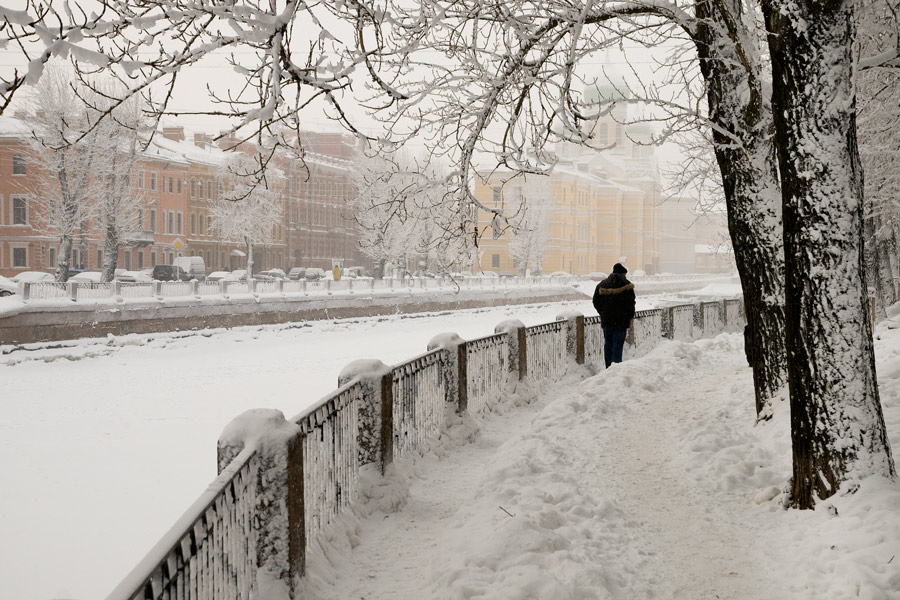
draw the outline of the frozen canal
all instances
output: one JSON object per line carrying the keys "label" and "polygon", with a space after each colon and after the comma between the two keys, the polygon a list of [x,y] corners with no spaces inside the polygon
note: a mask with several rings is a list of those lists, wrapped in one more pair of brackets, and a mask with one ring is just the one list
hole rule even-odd
{"label": "frozen canal", "polygon": [[[13,352],[0,357],[0,444],[3,491],[0,497],[0,600],[103,599],[215,477],[216,438],[234,416],[249,408],[278,408],[289,418],[334,389],[340,369],[357,358],[377,358],[392,365],[424,352],[428,342],[435,334],[452,331],[467,339],[488,335],[499,321],[516,317],[528,325],[552,321],[560,311],[575,309],[592,316],[593,309],[588,298],[581,302],[484,309],[404,317],[380,317],[223,331],[210,335],[157,334],[78,343],[68,347]],[[640,298],[638,308],[649,308],[651,300]]]}

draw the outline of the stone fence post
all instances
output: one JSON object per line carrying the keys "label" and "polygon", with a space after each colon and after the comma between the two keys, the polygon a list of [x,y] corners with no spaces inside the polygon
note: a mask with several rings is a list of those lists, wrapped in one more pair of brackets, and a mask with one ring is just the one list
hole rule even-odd
{"label": "stone fence post", "polygon": [[226,426],[219,438],[217,448],[217,458],[219,474],[244,448],[251,447],[257,452],[251,462],[251,475],[254,481],[253,514],[256,532],[249,541],[249,553],[256,558],[256,593],[262,598],[295,598],[296,585],[305,572],[305,519],[302,433],[298,425],[286,421],[281,411],[272,409],[254,409],[245,412]]}
{"label": "stone fence post", "polygon": [[556,316],[557,321],[561,320],[566,322],[567,355],[579,365],[583,365],[585,361],[585,319],[584,315],[577,311],[565,311]]}
{"label": "stone fence post", "polygon": [[466,341],[454,333],[438,334],[430,340],[426,350],[431,351],[439,348],[443,350],[445,358],[442,362],[442,370],[444,378],[446,394],[446,402],[454,404],[458,413],[466,412],[468,403],[467,374],[467,350]]}
{"label": "stone fence post", "polygon": [[512,319],[501,322],[494,329],[494,334],[505,333],[507,336],[507,341],[509,349],[508,365],[510,373],[517,374],[509,379],[512,381],[521,381],[527,376],[527,338],[525,325],[519,320]]}
{"label": "stone fence post", "polygon": [[357,435],[357,442],[359,450],[358,462],[360,466],[372,463],[378,464],[383,475],[387,465],[393,461],[394,434],[393,428],[393,374],[391,369],[379,360],[371,359],[360,359],[349,364],[339,373],[338,387],[345,385],[355,378],[359,379],[364,391],[364,402],[359,406],[358,417],[359,429]]}

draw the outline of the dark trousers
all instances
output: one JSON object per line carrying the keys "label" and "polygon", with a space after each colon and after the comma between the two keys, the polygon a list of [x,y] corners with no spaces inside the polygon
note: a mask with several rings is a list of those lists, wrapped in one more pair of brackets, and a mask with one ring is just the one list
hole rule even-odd
{"label": "dark trousers", "polygon": [[608,327],[603,327],[604,343],[604,356],[606,368],[609,368],[612,363],[622,363],[623,350],[627,335],[628,328]]}

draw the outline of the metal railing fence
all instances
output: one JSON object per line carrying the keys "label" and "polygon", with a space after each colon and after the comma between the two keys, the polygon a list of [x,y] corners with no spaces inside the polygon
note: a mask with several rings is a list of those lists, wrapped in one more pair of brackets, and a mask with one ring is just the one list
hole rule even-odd
{"label": "metal railing fence", "polygon": [[[448,390],[459,394],[459,404],[474,414],[488,410],[510,387],[507,383],[524,377],[536,381],[555,380],[565,373],[569,364],[582,362],[594,373],[603,366],[602,334],[599,317],[566,316],[564,320],[529,327],[517,326],[497,334],[460,343],[451,350],[443,346],[376,374],[357,374],[331,394],[286,423],[292,428],[282,450],[274,451],[246,443],[234,457],[220,448],[220,476],[140,564],[110,594],[107,600],[148,600],[200,598],[248,599],[256,595],[257,570],[279,573],[289,587],[303,573],[306,549],[360,495],[360,468],[373,463],[383,470],[392,460],[421,451],[444,430],[446,412],[456,400]],[[630,341],[632,357],[647,353],[664,338],[687,340],[740,329],[744,315],[725,301],[668,307],[636,313]],[[36,288],[58,291],[63,288],[48,285]],[[695,313],[701,319],[696,330],[693,321]],[[573,331],[580,339],[572,343]],[[454,364],[452,351],[460,357]],[[272,564],[289,566],[273,569]]]}

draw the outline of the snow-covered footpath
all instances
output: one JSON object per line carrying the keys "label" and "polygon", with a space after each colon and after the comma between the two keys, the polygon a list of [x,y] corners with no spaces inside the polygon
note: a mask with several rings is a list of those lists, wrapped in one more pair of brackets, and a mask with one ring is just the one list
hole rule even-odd
{"label": "snow-covered footpath", "polygon": [[[309,598],[344,600],[465,599],[792,599],[900,598],[900,507],[900,486],[891,481],[866,481],[856,494],[838,497],[809,512],[783,510],[781,492],[791,472],[788,403],[778,401],[772,421],[755,425],[750,372],[744,361],[740,334],[690,344],[667,342],[643,359],[629,361],[584,381],[573,379],[517,393],[490,415],[455,424],[424,458],[397,466],[386,480],[370,479],[367,499],[310,552]],[[392,364],[421,353],[433,335],[452,330],[466,339],[488,334],[502,319],[519,318],[529,325],[549,321],[565,309],[592,313],[588,302],[470,311],[410,318],[391,317],[238,330],[203,336],[134,336],[12,353],[0,357],[0,478],[0,600],[95,599],[104,597],[215,476],[215,439],[227,422],[247,408],[276,407],[291,416],[335,387],[337,372],[354,359],[375,357]],[[900,331],[881,323],[876,346],[883,404],[894,448],[900,440]]]}
{"label": "snow-covered footpath", "polygon": [[[751,375],[744,361],[742,335],[728,334],[690,344],[667,341],[647,357],[618,365],[585,381],[568,381],[541,388],[535,401],[506,408],[473,424],[461,424],[429,455],[393,470],[390,478],[370,487],[368,501],[344,520],[310,556],[309,598],[392,600],[436,599],[551,600],[597,599],[750,600],[793,599],[897,599],[900,589],[900,484],[884,480],[866,480],[855,494],[842,494],[808,512],[785,510],[783,488],[790,474],[789,410],[787,401],[777,401],[773,420],[756,425]],[[895,448],[900,440],[900,330],[879,329],[878,351],[884,404]]]}

